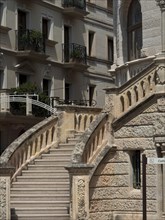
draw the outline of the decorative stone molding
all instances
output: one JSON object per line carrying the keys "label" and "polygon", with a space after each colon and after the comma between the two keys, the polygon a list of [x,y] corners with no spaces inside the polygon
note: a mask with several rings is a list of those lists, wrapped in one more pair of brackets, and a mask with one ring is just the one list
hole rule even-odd
{"label": "decorative stone molding", "polygon": [[165,112],[165,96],[163,97],[162,97],[157,100],[158,106],[158,110],[161,112]]}
{"label": "decorative stone molding", "polygon": [[71,180],[71,197],[72,195],[71,202],[71,212],[72,220],[88,220],[89,218],[89,171],[94,167],[90,165],[80,164],[73,164],[70,166],[66,167],[66,168],[69,172]]}
{"label": "decorative stone molding", "polygon": [[165,83],[165,75],[164,77],[165,70],[165,66],[158,66],[158,68],[156,70],[156,83],[159,84],[164,85]]}
{"label": "decorative stone molding", "polygon": [[14,170],[12,167],[0,167],[0,214],[0,220],[6,220],[11,219],[10,216],[10,178]]}
{"label": "decorative stone molding", "polygon": [[161,9],[165,9],[165,0],[156,0],[157,4]]}

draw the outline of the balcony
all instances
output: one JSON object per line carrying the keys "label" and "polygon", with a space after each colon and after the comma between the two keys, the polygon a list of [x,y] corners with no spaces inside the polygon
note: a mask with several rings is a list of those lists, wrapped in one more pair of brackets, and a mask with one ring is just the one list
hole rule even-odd
{"label": "balcony", "polygon": [[43,54],[45,53],[45,39],[43,37],[41,32],[34,30],[25,29],[16,31],[17,46],[17,50],[20,51],[31,51]]}
{"label": "balcony", "polygon": [[72,43],[68,44],[63,44],[62,46],[63,50],[62,55],[63,53],[63,63],[64,63],[66,68],[85,68],[87,67],[86,62],[87,64],[86,56],[87,58],[86,51],[86,47],[78,44]]}
{"label": "balcony", "polygon": [[62,7],[63,5],[64,9],[63,13],[70,16],[74,17],[78,17],[81,18],[87,15],[89,13],[87,12],[86,11],[86,0],[63,0]]}

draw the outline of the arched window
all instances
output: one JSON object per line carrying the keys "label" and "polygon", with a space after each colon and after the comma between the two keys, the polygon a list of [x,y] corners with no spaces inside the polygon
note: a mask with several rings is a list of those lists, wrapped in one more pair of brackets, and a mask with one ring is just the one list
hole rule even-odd
{"label": "arched window", "polygon": [[133,60],[139,58],[141,53],[142,43],[142,19],[141,6],[139,2],[139,0],[132,0],[132,1],[129,8],[128,13],[128,21],[127,25],[128,37],[128,60]]}

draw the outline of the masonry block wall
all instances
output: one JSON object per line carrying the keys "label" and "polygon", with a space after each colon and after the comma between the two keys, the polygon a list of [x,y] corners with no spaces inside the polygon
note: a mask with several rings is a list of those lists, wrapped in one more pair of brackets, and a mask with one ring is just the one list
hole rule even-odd
{"label": "masonry block wall", "polygon": [[[95,172],[90,182],[90,213],[91,219],[103,220],[111,220],[109,219],[118,220],[142,220],[142,181],[139,188],[134,188],[133,183],[133,165],[131,159],[132,152],[139,150],[142,158],[142,154],[146,154],[147,157],[163,157],[160,148],[156,148],[156,138],[161,137],[165,132],[165,128],[164,124],[165,118],[165,114],[159,107],[158,103],[152,103],[152,105],[143,110],[138,116],[134,115],[132,118],[127,119],[127,123],[123,124],[121,128],[115,130],[115,144],[118,149],[109,152],[102,161]],[[147,164],[147,214],[149,220],[154,220],[163,219],[162,215],[163,197],[162,193],[163,189],[162,174],[163,176],[162,165],[155,165]],[[141,176],[142,174],[142,162],[141,164]]]}

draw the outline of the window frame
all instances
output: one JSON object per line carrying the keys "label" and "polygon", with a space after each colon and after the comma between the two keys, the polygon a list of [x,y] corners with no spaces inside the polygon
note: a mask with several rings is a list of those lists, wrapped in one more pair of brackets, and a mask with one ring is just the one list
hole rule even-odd
{"label": "window frame", "polygon": [[131,176],[130,174],[131,180],[131,185],[133,189],[137,189],[137,190],[141,189],[141,182],[142,184],[141,175],[141,150],[132,150],[130,154],[131,170]]}
{"label": "window frame", "polygon": [[[129,7],[127,17],[127,44],[128,58],[129,62],[131,60],[137,59],[141,57],[142,41],[142,14],[140,2],[136,0],[132,0],[132,1]],[[136,14],[132,13],[135,11],[141,12],[139,13],[139,17],[137,23],[136,21]],[[140,38],[139,38],[138,34],[139,35],[140,33]]]}

